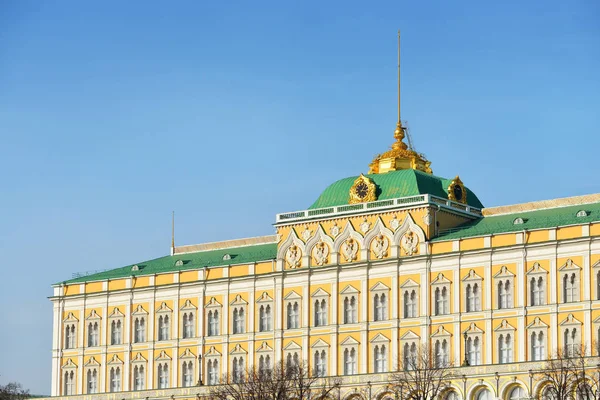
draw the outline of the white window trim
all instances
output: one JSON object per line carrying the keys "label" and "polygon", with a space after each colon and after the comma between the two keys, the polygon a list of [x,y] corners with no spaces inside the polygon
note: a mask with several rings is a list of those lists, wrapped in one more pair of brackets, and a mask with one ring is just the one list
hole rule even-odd
{"label": "white window trim", "polygon": [[[330,314],[329,310],[330,306],[330,294],[323,289],[319,288],[311,295],[311,302],[313,314],[313,327],[321,327],[329,325],[330,321]],[[318,309],[315,304],[318,300],[320,308],[323,300],[325,301],[324,321],[318,321],[318,317],[319,313]]]}
{"label": "white window trim", "polygon": [[[172,368],[171,357],[168,356],[165,351],[161,351],[158,357],[155,358],[155,384],[155,389],[167,389],[172,387],[171,377],[172,373]],[[160,380],[159,367],[165,365],[167,366],[166,383],[166,387],[160,387]]]}
{"label": "white window trim", "polygon": [[450,366],[452,362],[452,336],[449,332],[445,330],[443,326],[439,326],[436,332],[435,332],[430,336],[431,342],[431,348],[435,354],[433,355],[436,363],[437,361],[437,353],[435,353],[435,348],[436,350],[435,344],[439,340],[441,345],[445,339],[447,345],[447,349],[448,351],[446,355],[447,360],[445,365]]}
{"label": "white window trim", "polygon": [[[347,285],[340,293],[340,313],[339,311],[340,319],[339,324],[349,325],[353,324],[357,324],[359,321],[359,315],[360,295],[360,291],[351,285]],[[353,296],[356,299],[355,317],[353,322],[346,322],[346,315],[345,302],[347,298],[348,300],[349,304]]]}
{"label": "white window trim", "polygon": [[[341,375],[348,376],[355,375],[361,373],[359,369],[360,351],[360,342],[349,336],[340,343],[340,353],[342,362]],[[346,363],[345,352],[347,349],[350,355],[353,348],[355,352],[355,358],[352,369],[355,371],[350,371],[350,373],[346,374]]]}
{"label": "white window trim", "polygon": [[[465,304],[464,312],[479,312],[484,309],[483,304],[483,278],[476,274],[472,268],[467,275],[462,279],[462,299],[464,306]],[[467,286],[470,285],[472,289],[475,284],[477,284],[479,289],[479,307],[474,305],[475,310],[469,310],[467,291]]]}
{"label": "white window trim", "polygon": [[[484,331],[477,327],[475,323],[471,323],[470,327],[462,333],[467,333],[467,341],[471,340],[471,343],[475,344],[475,339],[478,338],[479,340],[479,363],[475,364],[474,365],[469,355],[469,361],[471,366],[478,365],[483,365],[486,363],[484,349],[485,351],[484,335]],[[467,353],[467,351],[464,352]]]}
{"label": "white window trim", "polygon": [[[548,293],[547,287],[548,277],[548,272],[536,261],[533,266],[528,270],[526,275],[527,283],[527,297],[528,299],[527,306],[534,307],[547,305]],[[539,277],[543,278],[543,295],[541,304],[533,305],[534,301],[533,293],[533,289],[531,286],[531,279],[534,278],[536,283],[536,285]]]}
{"label": "white window trim", "polygon": [[234,366],[234,362],[238,361],[238,367],[239,365],[240,358],[242,358],[242,364],[240,373],[245,377],[246,369],[248,366],[248,354],[238,343],[233,350],[229,354],[231,355],[229,356],[230,370],[233,378],[234,371],[236,371],[236,367]]}
{"label": "white window trim", "polygon": [[405,350],[407,344],[409,352],[411,352],[411,348],[414,346],[416,352],[416,356],[418,358],[421,344],[421,337],[412,331],[410,330],[400,337],[399,359],[401,360],[399,364],[399,369],[407,370],[409,366],[407,363],[407,354]]}
{"label": "white window trim", "polygon": [[[69,358],[65,364],[61,368],[61,393],[64,395],[73,395],[77,394],[77,365],[73,363],[73,361]],[[72,390],[67,390],[67,383],[65,380],[65,374],[73,374],[73,380],[69,385]]]}
{"label": "white window trim", "polygon": [[[182,339],[189,339],[198,337],[197,330],[197,308],[190,299],[187,299],[184,304],[180,309],[179,315],[180,323],[179,321],[180,331],[180,335]],[[191,335],[186,337],[185,333],[184,314],[191,315],[193,316],[192,330]]]}
{"label": "white window trim", "polygon": [[[196,368],[196,355],[187,348],[179,357],[179,362],[180,374],[179,372],[180,380],[180,387],[192,387],[196,385],[196,375],[197,377]],[[185,377],[183,372],[184,370],[184,364],[189,365],[190,361],[192,366],[191,373],[191,380],[189,385],[185,385]]]}
{"label": "white window trim", "polygon": [[[320,376],[322,377],[331,375],[329,369],[329,363],[328,363],[330,351],[329,350],[329,344],[319,338],[311,347],[311,355],[312,359],[311,361],[313,365],[313,369],[315,376]],[[323,373],[319,375],[318,366],[314,361],[315,359],[316,352],[319,352],[319,356],[324,362],[324,369],[325,369]],[[323,351],[324,353],[324,359],[323,356]]]}
{"label": "white window trim", "polygon": [[[148,313],[143,307],[142,305],[138,305],[135,310],[132,314],[131,322],[132,328],[132,336],[131,334],[132,343],[142,343],[148,341],[148,321],[149,323]],[[144,340],[136,341],[136,335],[137,333],[135,327],[135,322],[138,318],[144,320],[144,324],[143,337]]]}
{"label": "white window trim", "polygon": [[[419,299],[420,299],[419,293],[420,287],[418,283],[411,279],[407,279],[400,287],[400,295],[402,306],[402,318],[418,318],[420,315]],[[412,310],[407,316],[407,307],[405,297],[405,293],[408,293],[409,299],[414,290],[415,295],[414,304],[414,314]]]}
{"label": "white window trim", "polygon": [[[108,330],[107,334],[108,338],[107,342],[110,345],[122,345],[124,342],[125,315],[117,308],[119,307],[114,307],[113,311],[108,317]],[[120,331],[118,339],[118,343],[113,343],[113,331],[112,327],[113,323],[121,322]]]}
{"label": "white window trim", "polygon": [[[249,318],[248,313],[248,302],[244,300],[242,296],[238,294],[232,302],[230,302],[229,313],[229,318],[231,330],[232,335],[242,334],[246,334],[248,331]],[[241,332],[237,332],[236,322],[234,318],[234,310],[238,310],[238,312],[243,309],[243,320]]]}
{"label": "white window trim", "polygon": [[516,335],[516,330],[513,326],[509,324],[507,320],[502,320],[501,324],[497,326],[494,332],[494,341],[498,360],[497,364],[503,364],[501,360],[501,350],[499,346],[499,340],[502,335],[504,340],[508,336],[506,335],[510,335],[511,343],[510,353],[508,355],[508,360],[504,363],[510,363],[515,362],[515,346],[516,340],[515,333]]}
{"label": "white window trim", "polygon": [[[132,391],[147,390],[147,379],[148,375],[147,366],[147,360],[143,357],[141,353],[137,353],[137,354],[131,361],[132,366],[131,367],[131,387],[130,385]],[[143,367],[142,384],[140,389],[136,389],[135,374],[135,367]]]}
{"label": "white window trim", "polygon": [[[94,359],[96,358],[92,356],[84,366],[84,372],[83,376],[84,381],[83,385],[85,389],[83,394],[97,394],[103,392],[101,389],[101,381],[102,383],[101,374],[101,365]],[[89,391],[88,371],[92,372],[96,371],[96,382],[95,391]]]}
{"label": "white window trim", "polygon": [[[373,321],[384,321],[389,320],[390,316],[390,306],[391,302],[390,295],[390,288],[381,282],[377,282],[374,286],[371,287],[370,292],[370,302],[373,306],[372,312],[373,314]],[[385,294],[386,302],[384,312],[383,319],[379,320],[376,315],[377,310],[375,308],[375,296],[378,295],[380,299],[382,294]]]}
{"label": "white window trim", "polygon": [[[85,326],[86,340],[86,347],[98,347],[102,345],[101,334],[102,328],[101,317],[93,309],[87,317],[85,321],[86,328]],[[89,327],[90,323],[98,323],[98,331],[96,337],[97,342],[90,346],[90,334]]]}
{"label": "white window trim", "polygon": [[593,288],[593,292],[592,290],[593,295],[592,299],[598,301],[600,301],[600,275],[599,277],[600,271],[600,261],[597,261],[592,267],[592,274]]}
{"label": "white window trim", "polygon": [[[536,317],[533,322],[526,327],[527,335],[527,343],[529,356],[528,359],[530,361],[542,361],[547,359],[548,355],[548,344],[549,346],[548,336],[549,326],[544,323],[539,317]],[[538,333],[543,333],[544,340],[543,353],[541,360],[534,360],[534,352],[532,338],[532,333],[540,334]]]}
{"label": "white window trim", "polygon": [[[63,318],[63,349],[76,349],[78,346],[78,342],[77,337],[79,329],[78,325],[79,321],[72,312],[70,312],[64,320]],[[74,327],[72,335],[73,335],[73,341],[72,346],[69,346],[68,339],[67,328],[72,328],[70,327]]]}
{"label": "white window trim", "polygon": [[[372,358],[371,368],[370,370],[374,373],[382,373],[389,372],[390,368],[390,362],[389,364],[390,356],[390,341],[385,335],[381,334],[377,334],[370,342],[370,351],[372,355],[371,360]],[[383,370],[379,371],[377,369],[377,356],[375,351],[378,347],[380,350],[382,346],[385,346],[385,356],[383,360]]]}
{"label": "white window trim", "polygon": [[592,348],[591,350],[592,356],[599,356],[600,358],[600,316],[593,321],[592,344]]}
{"label": "white window trim", "polygon": [[[274,325],[274,302],[272,298],[265,291],[256,301],[256,308],[255,315],[259,317],[256,320],[255,332],[259,333],[266,332],[272,332]],[[270,313],[267,319],[267,329],[261,330],[262,322],[260,308],[264,307],[266,313],[268,305],[270,308]]]}
{"label": "white window trim", "polygon": [[[560,324],[559,348],[562,348],[568,352],[577,348],[581,349],[582,341],[582,330],[583,326],[582,322],[576,319],[573,314],[569,314]],[[565,334],[568,329],[571,334],[573,329],[575,329],[575,336],[572,343],[573,348],[565,347]]]}
{"label": "white window trim", "polygon": [[[439,273],[435,280],[431,282],[431,292],[432,316],[437,316],[448,315],[452,313],[451,304],[451,294],[452,282],[448,279],[441,273]],[[437,303],[435,295],[436,290],[440,290],[440,297],[444,287],[447,292],[447,302],[446,313],[444,309],[442,312],[436,313],[437,307]]]}
{"label": "white window trim", "polygon": [[[107,391],[110,393],[114,393],[123,391],[123,384],[124,370],[123,368],[124,364],[115,353],[112,358],[107,364],[107,370],[108,386]],[[115,372],[119,374],[118,383],[119,381],[119,386],[113,390],[113,386],[111,370],[114,368]]]}
{"label": "white window trim", "polygon": [[[495,297],[496,309],[513,309],[516,302],[515,299],[515,276],[506,266],[502,266],[499,272],[493,276],[493,293],[495,293]],[[507,304],[503,307],[501,307],[502,303],[500,298],[501,294],[499,291],[499,283],[506,285],[507,281],[509,284],[509,292],[505,295],[508,296]]]}
{"label": "white window trim", "polygon": [[[581,267],[577,266],[570,258],[558,269],[559,275],[559,284],[561,296],[561,303],[575,303],[581,301],[582,296],[581,289]],[[569,296],[568,297],[567,289],[564,284],[564,278],[566,275],[568,279],[571,279],[572,274],[575,274],[574,290],[576,294],[575,300],[567,301]]]}
{"label": "white window trim", "polygon": [[[208,337],[216,337],[222,335],[223,308],[221,304],[217,301],[215,297],[211,297],[209,302],[204,306],[205,310],[204,314],[206,335]],[[209,314],[212,310],[213,314],[216,310],[218,313],[217,330],[217,334],[209,334],[210,330],[210,325]]]}
{"label": "white window trim", "polygon": [[267,342],[263,342],[260,347],[256,350],[256,360],[255,365],[258,366],[258,367],[260,371],[260,357],[264,358],[269,357],[269,361],[270,361],[268,370],[269,368],[271,371],[274,365],[274,353],[273,348],[268,345]]}
{"label": "white window trim", "polygon": [[[286,295],[284,299],[284,312],[285,318],[283,326],[287,329],[298,329],[302,328],[303,324],[302,315],[302,298],[299,294],[294,291],[292,291]],[[298,314],[297,316],[298,326],[294,328],[288,328],[288,320],[289,316],[288,309],[288,304],[292,304],[292,308],[295,302],[299,303],[298,304]]]}
{"label": "white window trim", "polygon": [[[206,381],[208,385],[214,385],[219,383],[221,379],[222,363],[222,354],[216,350],[215,346],[211,346],[208,352],[204,356],[204,364],[203,371],[207,371],[202,373],[206,375]],[[217,364],[216,380],[215,382],[211,379],[210,372],[208,366],[209,362],[214,363],[216,360]]]}
{"label": "white window trim", "polygon": [[[155,328],[156,336],[155,334],[156,341],[167,341],[173,339],[173,334],[172,330],[173,324],[173,314],[172,309],[167,306],[166,302],[162,302],[160,307],[155,313]],[[166,315],[168,317],[167,338],[165,339],[161,339],[160,326],[160,318],[162,315],[163,319]]]}

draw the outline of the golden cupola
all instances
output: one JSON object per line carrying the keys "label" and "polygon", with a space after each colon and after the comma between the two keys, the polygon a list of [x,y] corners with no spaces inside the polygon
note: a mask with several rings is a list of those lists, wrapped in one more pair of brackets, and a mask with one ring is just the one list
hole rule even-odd
{"label": "golden cupola", "polygon": [[424,155],[417,152],[410,148],[404,141],[406,134],[405,129],[400,120],[397,124],[394,134],[396,141],[392,144],[391,149],[381,154],[378,154],[369,165],[369,174],[377,174],[406,169],[413,169],[432,174],[431,163],[426,159]]}

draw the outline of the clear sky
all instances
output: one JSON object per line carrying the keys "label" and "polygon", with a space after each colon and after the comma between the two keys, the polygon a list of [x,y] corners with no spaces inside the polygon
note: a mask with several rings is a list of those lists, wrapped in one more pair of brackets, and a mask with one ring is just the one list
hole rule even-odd
{"label": "clear sky", "polygon": [[276,1],[104,2],[0,0],[0,195],[0,385],[16,379],[37,394],[50,393],[52,313],[50,284],[70,278],[73,272],[113,268],[165,255],[169,251],[171,209],[177,212],[176,242],[183,244],[271,234],[275,213],[306,209],[327,185],[338,179],[366,172],[373,156],[391,145],[396,121],[396,30],[402,29],[403,119],[407,120],[417,149],[429,156],[435,175],[460,178],[489,206],[600,192],[598,157],[600,142],[600,2],[590,1]]}

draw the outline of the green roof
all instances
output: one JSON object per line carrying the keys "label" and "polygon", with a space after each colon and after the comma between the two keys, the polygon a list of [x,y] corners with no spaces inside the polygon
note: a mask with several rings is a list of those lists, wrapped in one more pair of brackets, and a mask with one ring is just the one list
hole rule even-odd
{"label": "green roof", "polygon": [[[432,241],[438,241],[458,239],[462,238],[521,231],[589,223],[592,222],[600,221],[600,203],[594,203],[580,205],[560,207],[485,217],[465,224],[456,228],[447,230],[434,239]],[[523,224],[514,224],[516,218],[523,218]],[[580,211],[585,211],[588,215],[578,217],[577,214]]]}
{"label": "green roof", "polygon": [[[205,267],[211,267],[249,263],[274,259],[276,258],[278,244],[274,243],[256,245],[205,251],[183,254],[177,254],[173,256],[167,256],[155,259],[97,273],[90,275],[78,277],[64,282],[58,282],[68,284],[102,280],[124,278],[132,276],[141,276],[180,271],[198,269]],[[133,265],[137,265],[139,269],[136,271],[132,271]],[[227,260],[222,259],[227,253],[231,258]],[[182,261],[181,265],[176,265],[177,261]]]}
{"label": "green roof", "polygon": [[[371,179],[377,185],[377,200],[382,200],[426,194],[429,194],[444,198],[448,198],[448,187],[451,183],[453,179],[447,179],[428,174],[417,170],[408,169],[406,170],[393,171],[381,174],[369,174],[365,176]],[[349,191],[358,176],[354,176],[339,180],[330,185],[308,209],[323,208],[348,204],[349,196]],[[467,201],[468,205],[478,208],[483,208],[482,204],[474,193],[467,188]]]}

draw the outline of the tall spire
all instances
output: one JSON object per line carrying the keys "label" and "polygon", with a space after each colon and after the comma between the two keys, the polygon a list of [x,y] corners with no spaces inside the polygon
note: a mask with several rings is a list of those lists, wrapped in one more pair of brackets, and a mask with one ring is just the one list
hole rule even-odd
{"label": "tall spire", "polygon": [[174,211],[172,211],[172,232],[171,251],[171,255],[174,255],[175,249],[175,234],[174,215]]}
{"label": "tall spire", "polygon": [[418,153],[408,146],[404,141],[406,135],[405,128],[402,124],[401,117],[401,59],[400,42],[401,44],[400,30],[398,30],[398,38],[397,51],[398,51],[397,80],[397,113],[398,118],[396,128],[394,132],[394,137],[396,140],[392,145],[390,150],[375,157],[369,166],[369,173],[382,173],[405,169],[415,169],[431,174],[430,162],[423,155]]}

